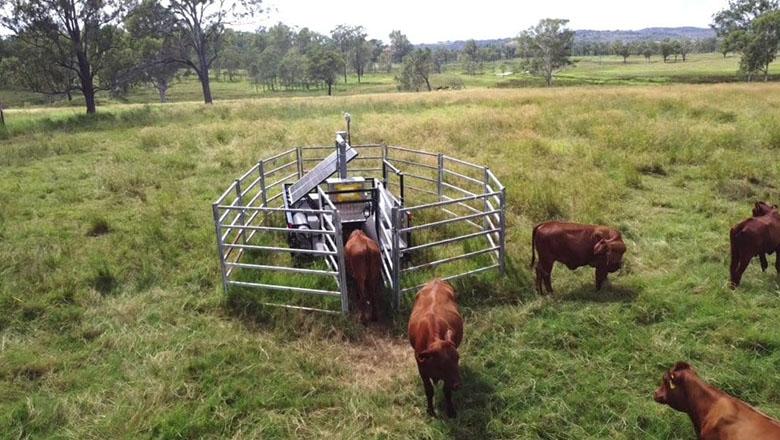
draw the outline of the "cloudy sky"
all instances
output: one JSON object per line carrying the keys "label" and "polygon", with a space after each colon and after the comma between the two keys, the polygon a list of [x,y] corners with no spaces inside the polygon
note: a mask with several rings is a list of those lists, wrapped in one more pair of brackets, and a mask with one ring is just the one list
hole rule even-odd
{"label": "cloudy sky", "polygon": [[618,29],[639,29],[647,27],[708,26],[714,13],[727,5],[727,0],[554,0],[520,1],[482,0],[466,2],[430,0],[264,0],[268,11],[265,15],[241,24],[240,29],[253,30],[260,25],[270,25],[279,21],[299,27],[305,26],[322,33],[327,33],[338,24],[363,25],[369,33],[369,37],[385,40],[392,29],[401,29],[414,44],[473,38],[483,39],[515,36],[543,17],[571,19],[570,28],[577,29],[613,30]]}

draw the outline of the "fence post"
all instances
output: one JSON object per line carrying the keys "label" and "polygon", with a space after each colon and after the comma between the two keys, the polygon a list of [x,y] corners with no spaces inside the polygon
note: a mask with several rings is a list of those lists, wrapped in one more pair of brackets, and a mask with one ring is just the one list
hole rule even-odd
{"label": "fence post", "polygon": [[212,205],[212,209],[215,226],[216,237],[217,241],[217,248],[219,255],[221,275],[222,279],[223,287],[223,292],[227,293],[228,288],[228,284],[225,261],[224,255],[224,251],[222,239],[222,229],[220,225],[220,218],[218,205],[216,203]]}
{"label": "fence post", "polygon": [[404,196],[405,192],[404,187],[404,174],[405,173],[401,172],[398,175],[399,179],[399,183],[400,189],[399,194],[400,200],[399,200],[402,206],[404,205]]}
{"label": "fence post", "polygon": [[506,212],[506,189],[502,187],[500,191],[499,200],[500,204],[499,225],[499,262],[501,275],[504,275],[506,266],[505,262],[506,256]]}
{"label": "fence post", "polygon": [[[489,168],[484,166],[483,179],[483,190],[484,194],[488,194],[489,192],[488,188],[489,184]],[[490,212],[490,206],[489,197],[485,196],[483,206],[485,212]],[[484,230],[491,229],[490,226],[489,216],[486,215],[483,219],[483,224]]]}
{"label": "fence post", "polygon": [[400,225],[400,214],[399,207],[394,203],[391,212],[392,227],[391,230],[392,244],[391,255],[393,260],[392,265],[392,280],[394,307],[397,312],[400,308],[400,302],[401,298],[400,289],[400,239],[399,235]]}
{"label": "fence post", "polygon": [[[237,196],[238,206],[243,208],[244,206],[242,192],[241,188],[240,179],[235,179],[235,185]],[[239,215],[239,221],[242,226],[246,226],[245,210],[240,208]],[[241,228],[239,234],[243,241],[246,245],[246,238],[245,229]]]}
{"label": "fence post", "polygon": [[4,118],[3,107],[2,103],[0,103],[0,126],[5,127],[5,122]]}
{"label": "fence post", "polygon": [[296,150],[296,158],[297,166],[298,178],[300,179],[303,175],[303,169],[302,152],[301,147],[297,147]]}
{"label": "fence post", "polygon": [[264,165],[264,161],[260,160],[258,163],[259,179],[261,194],[262,206],[267,207],[267,193],[265,184]]}
{"label": "fence post", "polygon": [[437,188],[438,200],[441,201],[442,199],[442,194],[443,184],[442,186],[443,179],[444,157],[443,153],[439,153],[437,158],[438,164]]}
{"label": "fence post", "polygon": [[349,306],[348,289],[344,253],[344,249],[341,220],[338,211],[332,210],[332,216],[335,232],[335,241],[337,253],[337,257],[339,278],[339,285],[341,296],[341,307],[342,313],[347,314],[349,311]]}

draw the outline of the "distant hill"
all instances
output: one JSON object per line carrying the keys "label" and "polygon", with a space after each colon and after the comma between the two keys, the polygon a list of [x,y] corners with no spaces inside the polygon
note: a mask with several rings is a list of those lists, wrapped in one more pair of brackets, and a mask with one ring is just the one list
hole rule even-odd
{"label": "distant hill", "polygon": [[[666,28],[660,27],[653,27],[639,30],[610,30],[606,31],[596,30],[575,30],[575,38],[576,42],[591,42],[640,41],[650,40],[659,41],[667,38],[672,39],[683,39],[700,40],[715,37],[715,33],[711,28],[685,27]],[[460,50],[464,47],[466,40],[448,41],[429,44],[421,44],[416,46],[426,48],[445,48],[453,50]],[[514,36],[506,38],[482,40],[476,40],[478,46],[502,45],[513,40]]]}

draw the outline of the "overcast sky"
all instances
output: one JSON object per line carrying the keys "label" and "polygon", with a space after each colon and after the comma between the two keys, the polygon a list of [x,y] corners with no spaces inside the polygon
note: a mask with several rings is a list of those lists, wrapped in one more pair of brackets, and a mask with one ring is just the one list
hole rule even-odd
{"label": "overcast sky", "polygon": [[649,27],[708,26],[714,13],[727,5],[727,0],[551,0],[521,1],[481,0],[466,2],[434,0],[265,0],[264,4],[269,10],[265,15],[240,24],[242,30],[254,30],[260,25],[268,26],[280,21],[292,26],[305,27],[326,34],[338,24],[363,25],[371,38],[377,38],[387,41],[391,30],[398,29],[405,33],[413,44],[430,43],[449,40],[502,38],[515,36],[542,18],[568,18],[572,29],[619,30],[633,30]]}

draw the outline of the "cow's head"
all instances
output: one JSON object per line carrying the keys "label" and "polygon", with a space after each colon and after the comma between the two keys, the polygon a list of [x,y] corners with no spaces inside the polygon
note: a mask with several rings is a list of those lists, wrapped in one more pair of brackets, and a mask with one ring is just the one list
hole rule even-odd
{"label": "cow's head", "polygon": [[461,380],[459,370],[459,355],[453,338],[453,334],[452,330],[447,330],[444,340],[438,339],[431,343],[427,349],[416,356],[416,360],[422,367],[431,372],[433,376],[444,381],[445,385],[456,391],[461,385]]}
{"label": "cow's head", "polygon": [[654,394],[654,400],[658,403],[668,405],[678,411],[686,412],[689,405],[685,384],[695,372],[689,364],[685,362],[677,362],[673,368],[666,372],[663,376],[661,384]]}
{"label": "cow's head", "polygon": [[754,217],[762,216],[768,214],[772,211],[778,209],[778,205],[771,205],[767,203],[762,201],[756,202],[752,211]]}
{"label": "cow's head", "polygon": [[603,237],[598,231],[595,235],[597,241],[593,248],[593,253],[596,257],[603,258],[605,266],[608,272],[617,272],[622,266],[622,261],[623,255],[626,251],[626,247],[619,234],[612,237]]}

